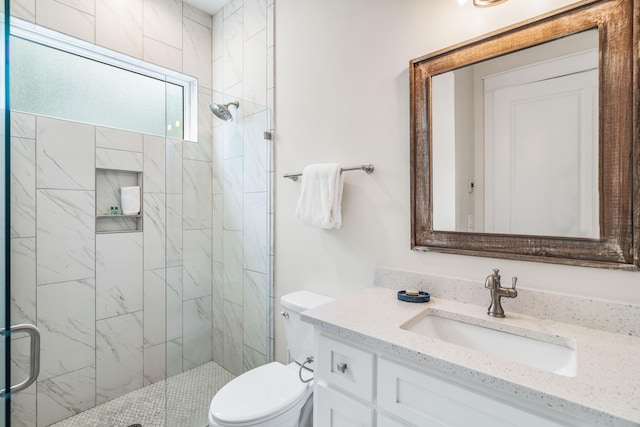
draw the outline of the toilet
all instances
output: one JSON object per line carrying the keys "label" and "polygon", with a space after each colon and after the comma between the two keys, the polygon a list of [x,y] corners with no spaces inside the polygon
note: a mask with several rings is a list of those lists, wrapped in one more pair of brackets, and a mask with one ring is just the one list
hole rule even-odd
{"label": "toilet", "polygon": [[209,413],[209,427],[241,427],[250,426],[273,427],[305,427],[311,425],[312,411],[312,395],[313,373],[306,369],[301,368],[301,364],[313,370],[313,362],[308,362],[307,358],[313,355],[313,326],[300,320],[300,313],[334,300],[332,298],[306,291],[297,291],[281,297],[282,316],[285,323],[285,331],[291,357],[293,362],[286,365],[278,362],[273,362],[253,369],[237,377],[221,388],[211,401]]}

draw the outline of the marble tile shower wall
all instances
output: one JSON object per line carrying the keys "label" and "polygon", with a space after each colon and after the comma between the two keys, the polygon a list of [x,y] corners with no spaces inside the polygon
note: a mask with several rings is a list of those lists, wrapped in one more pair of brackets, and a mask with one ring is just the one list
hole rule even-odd
{"label": "marble tile shower wall", "polygon": [[231,0],[220,12],[213,16],[213,43],[212,57],[214,102],[241,101],[236,122],[228,123],[214,119],[213,202],[213,222],[214,244],[213,262],[214,292],[214,343],[222,341],[223,345],[214,347],[214,360],[236,375],[273,359],[273,288],[272,283],[273,249],[270,242],[274,214],[271,193],[273,178],[273,148],[270,142],[263,139],[263,131],[273,129],[270,112],[273,107],[274,0]]}
{"label": "marble tile shower wall", "polygon": [[[154,137],[21,114],[12,115],[12,311],[14,322],[36,323],[43,333],[42,370],[38,383],[13,399],[12,425],[45,426],[127,392],[214,359],[235,375],[272,359],[272,282],[273,251],[269,242],[274,213],[271,203],[273,151],[261,132],[272,128],[270,115],[264,105],[273,106],[273,0],[234,0],[213,17],[177,0],[11,0],[11,15],[199,78],[198,144]],[[144,170],[144,233],[95,234],[95,167],[106,167],[117,158],[128,168]],[[215,122],[206,106],[220,95],[227,100],[240,99],[243,104],[235,123]],[[13,382],[26,376],[28,339],[13,340]]]}
{"label": "marble tile shower wall", "polygon": [[[41,371],[36,384],[12,399],[12,425],[44,426],[212,359],[211,326],[211,290],[192,297],[187,278],[195,275],[193,271],[212,269],[210,260],[187,262],[182,251],[193,243],[180,232],[187,223],[182,210],[193,210],[197,203],[192,192],[183,190],[183,169],[189,168],[191,160],[183,159],[183,146],[193,143],[20,113],[12,113],[12,188],[11,213],[13,218],[11,230],[12,258],[12,322],[37,324],[41,332]],[[144,232],[96,234],[96,198],[103,194],[96,191],[96,167],[143,172]],[[14,340],[12,374],[15,380],[26,375],[29,339]],[[209,228],[200,231],[205,238],[211,235]],[[202,161],[205,170],[210,169],[211,161]],[[210,237],[205,246],[209,254],[212,241]]]}

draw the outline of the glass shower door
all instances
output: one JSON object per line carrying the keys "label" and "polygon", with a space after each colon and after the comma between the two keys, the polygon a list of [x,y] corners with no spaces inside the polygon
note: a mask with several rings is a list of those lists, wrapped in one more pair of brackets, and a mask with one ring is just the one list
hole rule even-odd
{"label": "glass shower door", "polygon": [[[0,179],[0,316],[0,351],[3,365],[0,370],[0,426],[10,426],[10,414],[11,396],[31,386],[36,380],[39,370],[39,360],[40,344],[39,331],[34,325],[28,324],[11,325],[10,270],[10,181],[10,108],[8,87],[9,75],[8,47],[9,25],[9,0],[4,0],[0,5],[0,25],[1,29],[0,56],[3,60],[0,69]],[[23,337],[25,333],[29,336],[29,355],[28,367],[21,367],[28,371],[28,375],[24,378],[11,378],[11,345],[12,335]]]}
{"label": "glass shower door", "polygon": [[[8,228],[6,186],[9,169],[6,153],[10,136],[8,114],[8,103],[6,87],[7,75],[6,47],[8,20],[8,7],[9,1],[4,1],[1,6],[3,11],[0,15],[2,39],[0,45],[1,56],[3,60],[0,69],[0,138],[2,146],[0,148],[0,201],[0,272],[1,276],[0,291],[0,328],[3,332],[7,330],[10,324],[9,309],[9,285],[7,264]],[[1,333],[0,338],[0,354],[2,354],[2,366],[0,370],[0,389],[5,390],[10,388],[10,351],[9,339],[7,333]],[[0,426],[9,426],[10,404],[10,395],[2,396],[2,402],[0,406]]]}

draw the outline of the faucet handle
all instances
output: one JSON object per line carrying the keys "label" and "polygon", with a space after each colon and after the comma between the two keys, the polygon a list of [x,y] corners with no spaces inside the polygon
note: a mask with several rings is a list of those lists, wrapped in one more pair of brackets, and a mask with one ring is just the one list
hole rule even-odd
{"label": "faucet handle", "polygon": [[516,288],[516,283],[518,279],[516,276],[513,276],[512,279],[512,289],[515,290]]}

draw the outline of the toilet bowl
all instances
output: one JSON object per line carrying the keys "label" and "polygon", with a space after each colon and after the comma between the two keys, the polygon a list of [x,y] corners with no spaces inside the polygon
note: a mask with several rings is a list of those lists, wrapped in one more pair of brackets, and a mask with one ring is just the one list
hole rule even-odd
{"label": "toilet bowl", "polygon": [[285,330],[291,356],[295,362],[285,365],[276,361],[253,369],[237,377],[221,388],[211,401],[209,413],[209,426],[214,427],[247,427],[251,426],[272,427],[305,427],[311,425],[312,392],[313,376],[313,363],[308,362],[308,357],[313,356],[313,326],[300,321],[300,312],[316,307],[334,299],[306,291],[298,291],[281,297],[282,314],[285,322]]}
{"label": "toilet bowl", "polygon": [[[228,383],[219,391],[211,402],[209,414],[209,423],[211,427],[243,426],[282,427],[295,427],[306,424],[307,420],[300,420],[301,409],[312,397],[312,382],[302,383],[298,377],[299,366],[295,363],[284,365],[278,362],[274,362],[251,370]],[[304,373],[308,378],[313,376],[309,373]]]}

